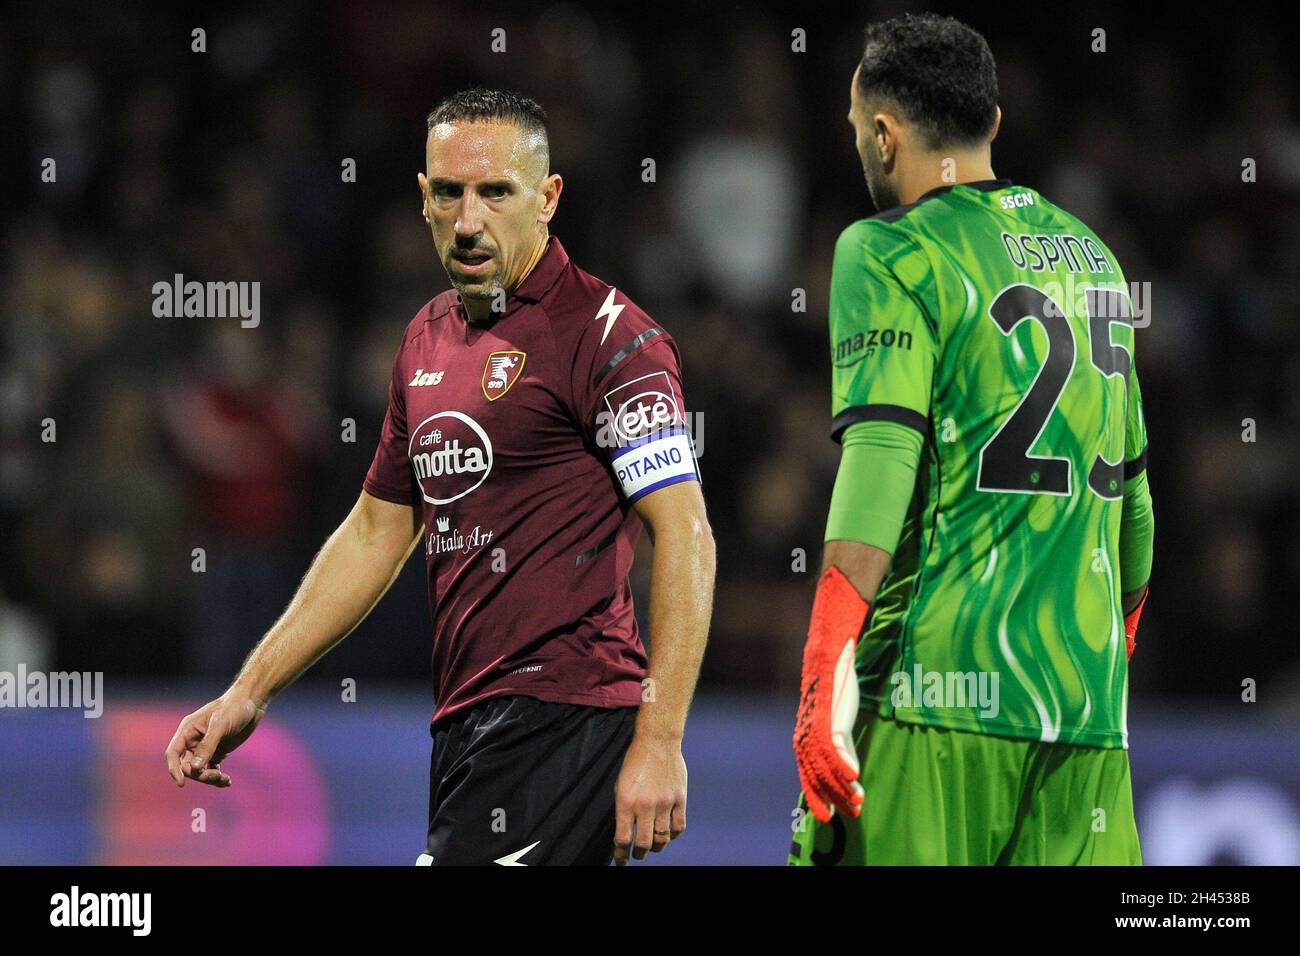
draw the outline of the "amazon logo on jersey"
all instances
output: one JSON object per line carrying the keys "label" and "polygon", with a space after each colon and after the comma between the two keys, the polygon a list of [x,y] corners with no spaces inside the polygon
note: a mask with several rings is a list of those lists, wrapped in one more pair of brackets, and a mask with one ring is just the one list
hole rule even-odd
{"label": "amazon logo on jersey", "polygon": [[835,346],[832,353],[833,364],[837,367],[847,367],[872,356],[878,347],[911,350],[913,337],[911,332],[872,328],[840,340]]}

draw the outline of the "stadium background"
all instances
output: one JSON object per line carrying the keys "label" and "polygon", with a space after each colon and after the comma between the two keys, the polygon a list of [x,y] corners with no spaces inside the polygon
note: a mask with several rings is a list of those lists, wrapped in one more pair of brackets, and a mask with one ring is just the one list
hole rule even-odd
{"label": "stadium background", "polygon": [[[412,862],[424,839],[429,702],[427,610],[418,558],[364,625],[273,706],[268,722],[228,766],[237,785],[222,793],[168,784],[160,753],[181,715],[219,693],[251,645],[284,605],[312,553],[356,497],[382,420],[390,362],[410,315],[447,284],[417,207],[425,113],[442,95],[469,85],[509,86],[535,96],[550,113],[553,165],[567,180],[554,230],[581,266],[626,290],[679,340],[689,405],[703,416],[701,469],[720,556],[715,621],[686,749],[691,772],[691,830],[657,862],[782,863],[797,783],[788,741],[813,575],[791,569],[798,548],[815,571],[838,450],[829,440],[825,313],[831,250],[839,229],[872,210],[846,121],[847,89],[866,20],[920,7],[905,3],[806,5],[777,14],[746,5],[645,5],[612,15],[598,6],[342,2],[236,6],[30,4],[0,14],[0,204],[0,669],[104,671],[108,705],[98,721],[67,711],[0,711],[0,862]],[[984,31],[998,60],[1004,118],[993,167],[1080,215],[1114,248],[1131,279],[1152,284],[1153,322],[1137,336],[1157,519],[1155,573],[1131,683],[1132,761],[1149,862],[1300,862],[1300,657],[1292,598],[1299,588],[1300,306],[1300,146],[1293,28],[1267,14],[1184,14],[1150,21],[1129,10],[937,6]],[[262,320],[154,318],[151,287],[179,272],[189,280],[260,281]],[[57,159],[57,182],[41,182],[43,158]],[[207,52],[191,52],[192,28],[205,28]],[[1257,161],[1258,181],[1242,182],[1243,159]],[[343,679],[356,680],[357,702],[341,701]],[[1091,52],[1095,27],[1105,28],[1107,52]],[[806,29],[807,52],[791,51],[794,29]],[[505,29],[506,52],[490,52],[495,28]],[[341,441],[343,419],[356,420],[355,442]],[[356,182],[342,181],[343,159],[356,160]],[[205,549],[206,571],[192,571],[193,548]]]}

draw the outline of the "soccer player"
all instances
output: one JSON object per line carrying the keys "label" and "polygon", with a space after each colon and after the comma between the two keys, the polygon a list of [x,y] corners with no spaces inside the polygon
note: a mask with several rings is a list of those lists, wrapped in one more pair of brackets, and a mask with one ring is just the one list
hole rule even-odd
{"label": "soccer player", "polygon": [[871,25],[851,87],[850,118],[871,196],[880,213],[846,228],[835,247],[830,306],[834,438],[844,447],[829,510],[823,566],[809,626],[794,743],[803,790],[789,856],[790,864],[1140,864],[1141,856],[1133,813],[1126,730],[1128,660],[1150,573],[1153,523],[1129,290],[1115,256],[1089,227],[1033,190],[993,176],[989,148],[1001,121],[994,59],[983,37],[958,21],[924,14]]}
{"label": "soccer player", "polygon": [[[417,546],[425,558],[432,616],[435,693],[427,844],[419,862],[430,864],[606,864],[661,850],[686,828],[687,773],[680,748],[711,614],[715,554],[687,424],[677,348],[670,336],[620,291],[579,269],[549,230],[564,184],[551,170],[544,112],[530,99],[500,91],[470,90],[445,99],[429,116],[425,172],[418,175],[423,213],[453,287],[422,307],[409,324],[394,365],[382,436],[358,502],[318,555],[285,614],[259,643],[226,693],[183,720],[166,753],[172,778],[228,787],[223,760],[254,731],[272,699],[366,617]],[[654,545],[650,612],[653,658],[650,663],[638,634],[628,576],[643,522]]]}

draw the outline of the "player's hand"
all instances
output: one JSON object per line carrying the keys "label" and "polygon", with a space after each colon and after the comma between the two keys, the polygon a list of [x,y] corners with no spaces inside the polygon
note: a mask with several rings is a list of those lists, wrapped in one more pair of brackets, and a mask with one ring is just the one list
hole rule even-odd
{"label": "player's hand", "polygon": [[798,769],[806,801],[817,821],[828,823],[836,807],[856,818],[866,795],[858,780],[860,773],[853,737],[859,699],[854,661],[857,640],[871,609],[838,567],[832,566],[823,573],[816,595],[803,657],[800,700],[793,741]]}
{"label": "player's hand", "polygon": [[187,777],[203,783],[223,788],[231,786],[231,778],[219,768],[225,757],[250,737],[266,713],[265,706],[242,694],[228,691],[226,695],[211,702],[183,719],[165,751],[169,773],[179,788]]}
{"label": "player's hand", "polygon": [[643,859],[648,851],[660,852],[686,829],[687,768],[678,741],[660,741],[644,739],[637,735],[628,750],[615,789],[616,820],[615,837],[615,860],[618,865],[627,865],[630,854],[637,860]]}
{"label": "player's hand", "polygon": [[[832,669],[810,667],[809,655],[805,654],[804,692],[801,699],[794,737],[796,761],[805,798],[812,813],[822,823],[829,822],[836,808],[854,817],[859,817],[865,794],[859,781],[860,771],[853,740],[854,723],[858,714],[859,696],[853,664],[855,642],[850,640],[845,643]],[[825,673],[809,673],[810,669],[824,669]]]}
{"label": "player's hand", "polygon": [[1141,615],[1149,593],[1149,588],[1144,588],[1140,599],[1132,611],[1124,616],[1124,625],[1126,640],[1126,660],[1130,662],[1136,645],[1136,635]]}

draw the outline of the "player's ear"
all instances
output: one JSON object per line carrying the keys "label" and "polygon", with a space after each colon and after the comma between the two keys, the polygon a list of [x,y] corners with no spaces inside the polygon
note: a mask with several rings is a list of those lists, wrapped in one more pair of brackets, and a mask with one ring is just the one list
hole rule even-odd
{"label": "player's ear", "polygon": [[428,180],[424,173],[422,172],[417,174],[418,181],[421,195],[421,206],[423,217],[426,223],[429,223],[429,219],[427,202]]}
{"label": "player's ear", "polygon": [[891,166],[897,151],[897,137],[895,123],[893,117],[880,111],[872,117],[872,124],[874,144],[881,161],[882,166],[887,169]]}
{"label": "player's ear", "polygon": [[996,137],[1000,129],[1001,114],[1000,105],[995,108],[995,120],[991,136],[990,137],[990,142],[996,139]]}
{"label": "player's ear", "polygon": [[538,222],[542,224],[548,224],[554,216],[563,187],[563,180],[559,174],[551,173],[542,181],[540,191],[542,198],[542,205],[539,213]]}

